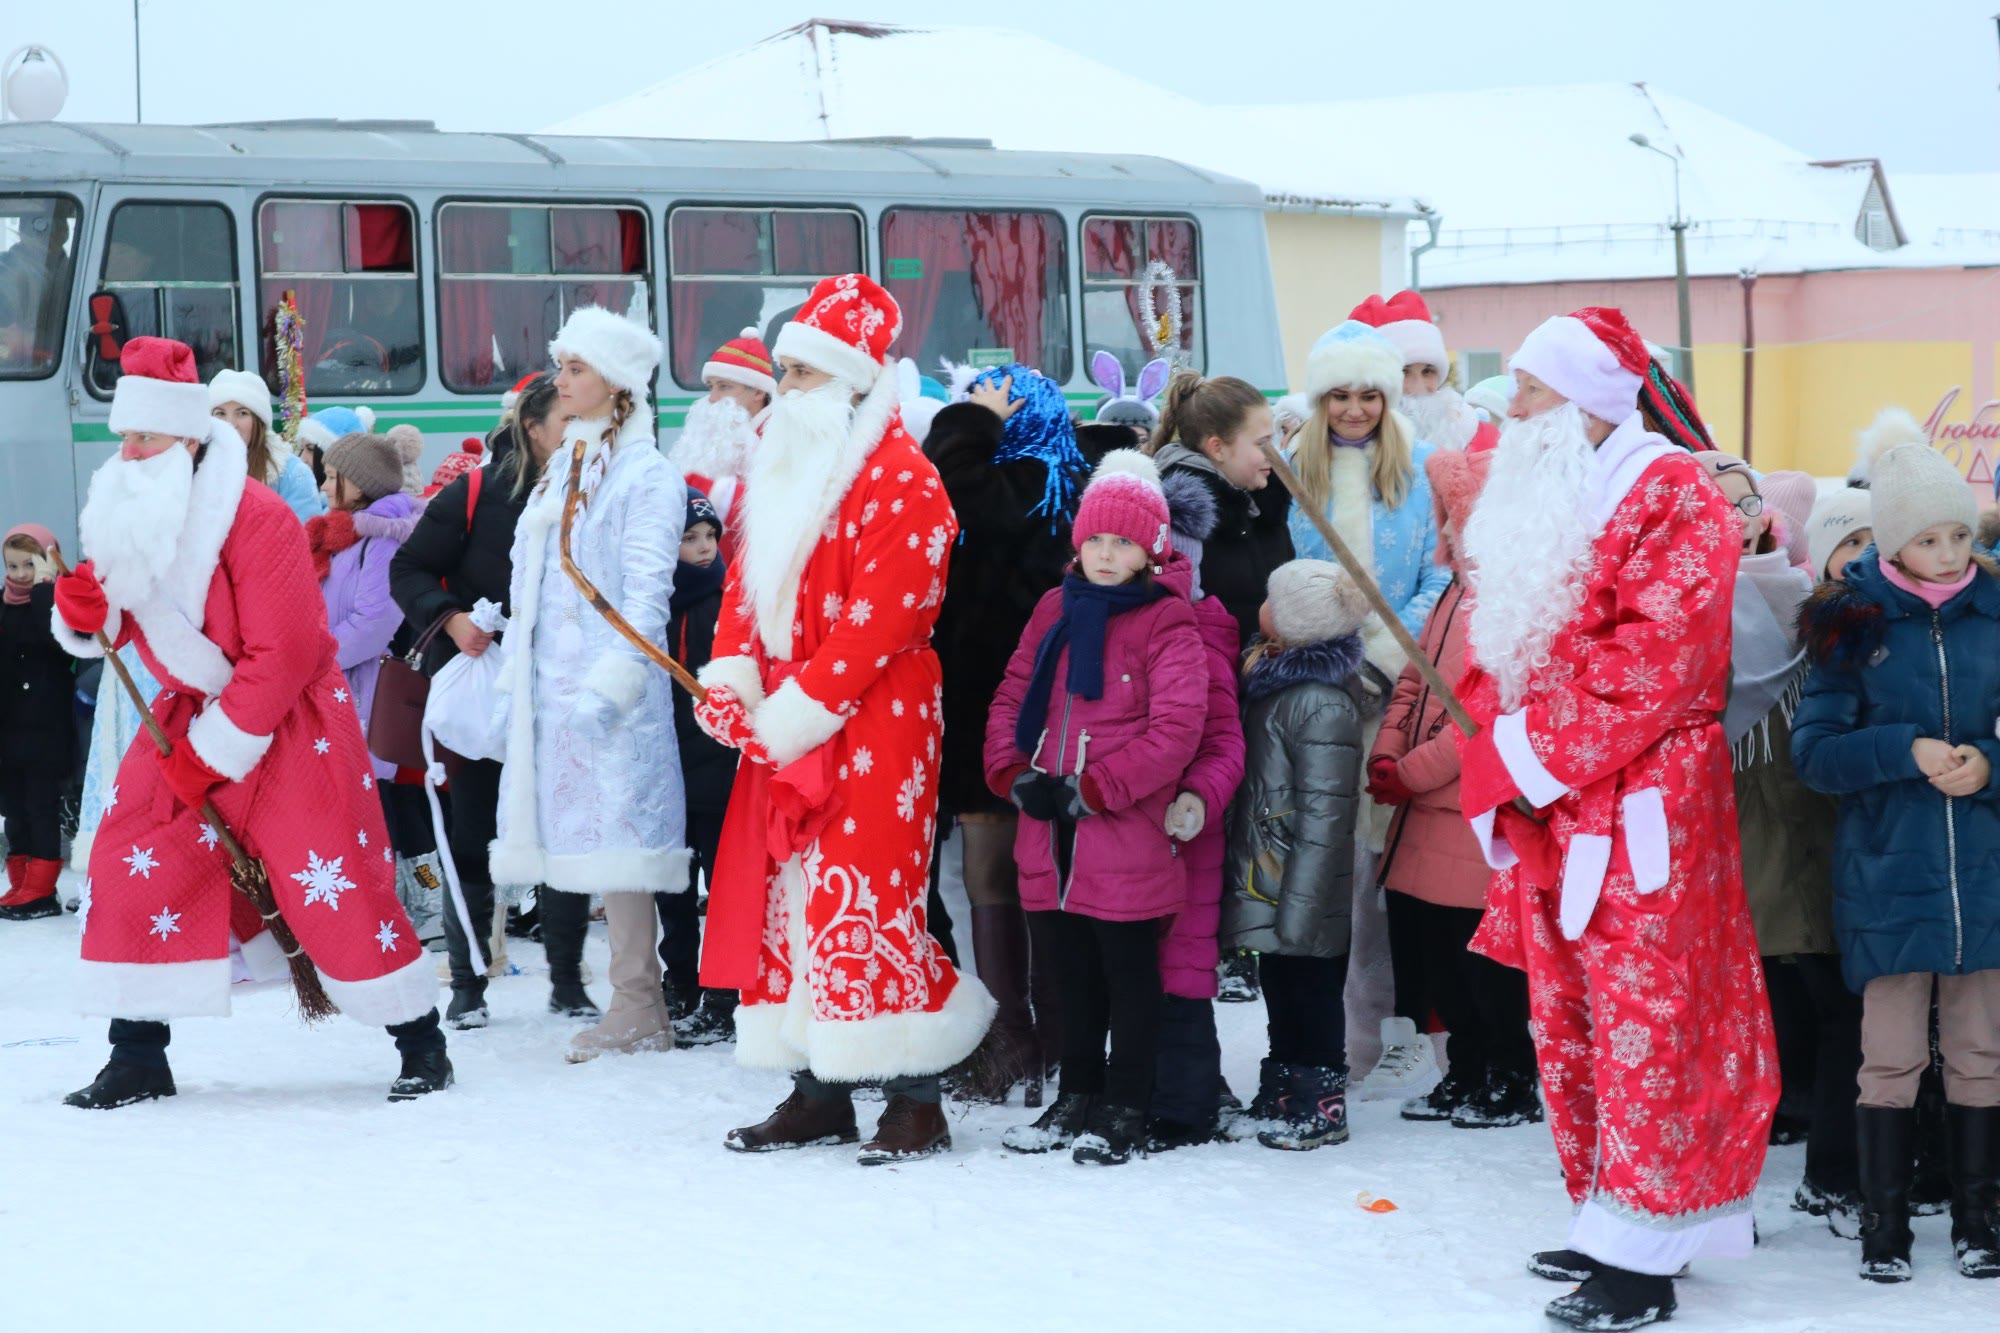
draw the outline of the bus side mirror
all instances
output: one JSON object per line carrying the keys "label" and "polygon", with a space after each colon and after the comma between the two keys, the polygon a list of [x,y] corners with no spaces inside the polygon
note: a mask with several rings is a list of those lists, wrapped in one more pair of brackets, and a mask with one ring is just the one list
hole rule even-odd
{"label": "bus side mirror", "polygon": [[127,334],[126,316],[122,301],[115,292],[99,291],[89,297],[89,310],[92,321],[88,332],[94,338],[93,353],[100,361],[115,362],[120,359]]}

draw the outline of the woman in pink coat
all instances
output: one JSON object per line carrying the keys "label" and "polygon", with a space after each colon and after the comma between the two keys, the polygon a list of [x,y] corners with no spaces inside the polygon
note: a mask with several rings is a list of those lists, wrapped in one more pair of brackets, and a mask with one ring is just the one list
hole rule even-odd
{"label": "woman in pink coat", "polygon": [[[1483,913],[1490,872],[1459,806],[1459,763],[1453,726],[1441,701],[1411,664],[1402,673],[1369,759],[1369,792],[1380,802],[1399,807],[1387,835],[1377,877],[1385,887],[1399,1013],[1437,1014],[1447,1026],[1449,1073],[1430,1093],[1406,1101],[1400,1113],[1405,1120],[1448,1121],[1460,1128],[1496,1127],[1541,1120],[1532,1043],[1528,1035],[1525,975],[1466,949]],[[1451,562],[1455,578],[1428,616],[1419,645],[1448,682],[1463,675],[1469,612],[1456,542],[1485,478],[1492,454],[1439,450],[1426,460],[1440,535],[1440,559]]]}

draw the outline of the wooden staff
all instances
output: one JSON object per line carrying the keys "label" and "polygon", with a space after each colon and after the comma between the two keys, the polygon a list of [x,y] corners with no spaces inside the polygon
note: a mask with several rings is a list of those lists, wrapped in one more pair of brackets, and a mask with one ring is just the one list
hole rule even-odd
{"label": "wooden staff", "polygon": [[[293,987],[302,1019],[311,1023],[334,1015],[339,1011],[326,992],[317,971],[277,906],[266,868],[249,855],[219,814],[212,800],[207,800],[199,812],[231,858],[230,880],[233,888],[253,904],[288,961]],[[93,637],[137,710],[146,729],[164,758],[173,754],[173,745],[162,729],[123,661],[118,657],[107,634],[100,628]],[[71,572],[58,551],[51,551],[51,557],[59,573],[67,575]]]}
{"label": "wooden staff", "polygon": [[666,671],[673,680],[697,700],[705,699],[707,692],[687,669],[668,653],[641,635],[617,609],[613,607],[573,560],[571,550],[573,522],[582,498],[581,483],[587,440],[578,439],[572,449],[568,478],[569,489],[564,501],[559,532],[559,554],[562,569],[587,602],[622,636],[654,663]]}
{"label": "wooden staff", "polygon": [[[1339,562],[1359,588],[1374,611],[1441,702],[1452,721],[1467,738],[1478,735],[1479,728],[1434,663],[1396,613],[1369,572],[1368,566],[1358,559],[1317,506],[1305,494],[1297,476],[1273,443],[1267,440],[1260,447],[1275,474]],[[1531,804],[1523,797],[1516,797],[1513,807],[1531,818],[1537,817]]]}

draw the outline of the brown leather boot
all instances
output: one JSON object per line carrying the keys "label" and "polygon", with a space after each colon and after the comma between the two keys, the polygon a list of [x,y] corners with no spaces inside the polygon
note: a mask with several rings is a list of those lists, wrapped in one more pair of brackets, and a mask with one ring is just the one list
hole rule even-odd
{"label": "brown leather boot", "polygon": [[776,1151],[816,1146],[854,1143],[859,1138],[852,1101],[849,1097],[809,1098],[797,1086],[764,1122],[733,1130],[725,1137],[725,1146],[733,1151],[746,1153]]}
{"label": "brown leather boot", "polygon": [[1028,932],[1024,914],[1018,906],[974,907],[972,911],[972,938],[978,976],[995,998],[998,1006],[994,1022],[968,1063],[968,1071],[956,1081],[952,1094],[954,1101],[982,1105],[1006,1104],[1015,1085],[1025,1082],[1024,1103],[1029,1108],[1039,1107],[1042,1100],[1042,1061],[1030,1008]]}
{"label": "brown leather boot", "polygon": [[874,1136],[860,1148],[857,1158],[859,1165],[870,1166],[916,1160],[948,1151],[951,1145],[948,1123],[940,1103],[919,1101],[903,1094],[891,1097],[878,1122]]}

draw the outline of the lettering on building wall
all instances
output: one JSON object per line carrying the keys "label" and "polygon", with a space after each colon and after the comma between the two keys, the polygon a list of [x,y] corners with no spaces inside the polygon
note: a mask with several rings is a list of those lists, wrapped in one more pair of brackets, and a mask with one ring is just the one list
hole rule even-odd
{"label": "lettering on building wall", "polygon": [[1979,487],[1983,493],[2000,494],[2000,473],[1996,473],[1995,460],[2000,453],[2000,399],[1988,400],[1977,408],[1966,421],[1947,421],[1946,417],[1963,393],[1962,387],[1953,387],[1943,396],[1924,422],[1924,430],[1929,441],[1964,473],[1969,484]]}

